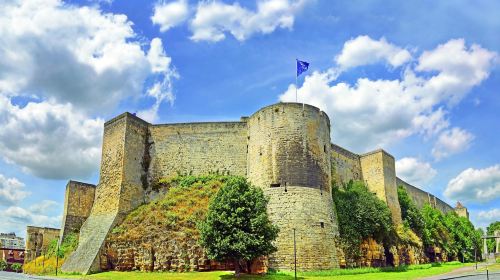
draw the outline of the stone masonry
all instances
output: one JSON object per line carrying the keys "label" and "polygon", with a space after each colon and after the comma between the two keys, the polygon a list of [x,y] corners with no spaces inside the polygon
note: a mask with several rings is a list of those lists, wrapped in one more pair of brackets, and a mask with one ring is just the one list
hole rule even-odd
{"label": "stone masonry", "polygon": [[51,228],[43,227],[27,226],[26,243],[26,247],[25,249],[26,253],[25,258],[25,262],[28,262],[42,255],[46,252],[51,241],[59,239],[60,229]]}
{"label": "stone masonry", "polygon": [[73,181],[69,181],[66,187],[65,196],[64,212],[60,237],[60,243],[69,233],[78,233],[83,224],[90,214],[94,202],[95,192],[95,185]]}
{"label": "stone masonry", "polygon": [[[240,121],[230,122],[185,123],[152,125],[129,113],[125,113],[105,123],[99,184],[95,187],[72,181],[67,185],[63,233],[76,231],[80,223],[78,248],[64,263],[62,270],[66,272],[79,272],[85,274],[99,271],[106,237],[116,224],[121,222],[128,213],[139,205],[151,201],[163,193],[155,187],[159,179],[186,174],[199,175],[214,173],[246,176],[253,185],[260,187],[269,198],[268,212],[273,223],[279,226],[280,232],[276,242],[278,251],[269,257],[269,267],[277,269],[293,269],[293,237],[295,232],[297,251],[298,269],[303,270],[337,268],[339,264],[334,240],[338,233],[338,226],[331,196],[332,183],[339,185],[352,180],[363,180],[376,195],[388,204],[395,222],[401,223],[401,214],[397,197],[397,185],[405,183],[396,177],[394,157],[381,149],[364,155],[358,155],[331,143],[330,118],[316,107],[295,103],[278,103],[261,109],[249,117],[242,117]],[[413,200],[420,201],[422,195],[417,192],[409,192]],[[434,206],[445,204],[434,197]]]}

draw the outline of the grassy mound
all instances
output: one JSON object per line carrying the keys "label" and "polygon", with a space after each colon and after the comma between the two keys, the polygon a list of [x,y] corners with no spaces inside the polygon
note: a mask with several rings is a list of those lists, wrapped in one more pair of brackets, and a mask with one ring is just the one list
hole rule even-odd
{"label": "grassy mound", "polygon": [[161,179],[157,187],[162,188],[167,188],[166,195],[159,199],[143,205],[128,214],[124,221],[113,229],[108,241],[130,241],[142,239],[149,237],[153,238],[163,234],[176,232],[189,238],[197,238],[199,233],[196,227],[196,223],[204,218],[207,210],[210,199],[231,176],[215,175],[209,175],[205,176],[180,176],[173,178]]}

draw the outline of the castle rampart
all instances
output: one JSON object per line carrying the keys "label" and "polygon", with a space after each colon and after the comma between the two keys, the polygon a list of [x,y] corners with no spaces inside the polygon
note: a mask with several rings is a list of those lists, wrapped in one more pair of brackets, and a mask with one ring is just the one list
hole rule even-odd
{"label": "castle rampart", "polygon": [[420,189],[406,182],[399,178],[397,178],[397,186],[403,186],[418,208],[422,209],[425,204],[428,204],[444,213],[447,213],[455,210],[452,207],[440,199],[431,194]]}
{"label": "castle rampart", "polygon": [[[270,268],[293,269],[293,233],[296,232],[298,267],[301,270],[338,268],[334,237],[338,235],[338,227],[331,195],[332,182],[337,185],[345,184],[350,180],[363,180],[376,195],[388,204],[395,223],[401,223],[401,213],[397,195],[397,184],[403,181],[396,179],[395,158],[381,149],[364,155],[358,155],[331,143],[331,130],[329,117],[316,107],[295,103],[279,103],[261,109],[252,115],[235,122],[184,123],[152,125],[129,113],[125,113],[105,123],[99,184],[96,188],[91,210],[88,215],[88,206],[92,200],[90,192],[84,195],[89,202],[74,212],[70,206],[77,196],[66,194],[63,234],[76,228],[73,218],[78,216],[80,221],[86,220],[80,228],[78,249],[64,262],[63,271],[86,273],[99,271],[105,239],[113,227],[122,220],[125,215],[138,206],[155,198],[164,191],[157,188],[159,179],[188,174],[199,175],[214,173],[246,176],[255,186],[260,187],[269,198],[268,210],[271,220],[281,229],[276,243],[278,251],[269,257]],[[423,206],[425,195],[404,183],[418,206]],[[445,213],[450,207],[432,195],[431,204]],[[69,182],[68,188],[77,183]]]}

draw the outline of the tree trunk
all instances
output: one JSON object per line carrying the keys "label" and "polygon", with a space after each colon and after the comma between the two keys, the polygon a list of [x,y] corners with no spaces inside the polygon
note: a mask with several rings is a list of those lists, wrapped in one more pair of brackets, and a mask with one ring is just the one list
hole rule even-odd
{"label": "tree trunk", "polygon": [[236,259],[238,260],[235,260],[235,275],[238,279],[240,277],[241,269],[240,263],[240,259]]}

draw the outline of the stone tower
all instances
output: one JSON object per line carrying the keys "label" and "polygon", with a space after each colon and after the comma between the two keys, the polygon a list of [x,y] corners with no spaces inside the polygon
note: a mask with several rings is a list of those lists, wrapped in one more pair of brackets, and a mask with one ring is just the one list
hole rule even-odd
{"label": "stone tower", "polygon": [[143,161],[147,137],[148,123],[128,113],[125,113],[105,123],[103,141],[100,176],[100,180],[95,192],[95,199],[89,216],[80,229],[79,244],[75,252],[69,256],[61,268],[62,272],[78,272],[84,274],[100,271],[100,254],[106,237],[113,227],[123,219],[127,213],[141,204],[144,200],[143,188],[141,179],[145,173]]}
{"label": "stone tower", "polygon": [[331,193],[330,121],[327,115],[316,107],[294,103],[280,103],[260,109],[248,119],[248,136],[247,177],[256,186],[260,187],[269,198],[268,212],[273,223],[279,226],[280,230],[276,243],[278,251],[269,258],[269,265],[276,269],[289,270],[294,268],[294,228],[296,233],[297,265],[300,270],[325,269],[338,267],[334,236],[338,235],[338,226],[334,214]]}
{"label": "stone tower", "polygon": [[360,156],[361,167],[364,180],[369,190],[375,193],[377,197],[386,203],[391,211],[392,219],[395,224],[402,224],[401,211],[398,198],[396,182],[395,161],[394,157],[383,150],[379,149],[372,152],[367,153]]}

